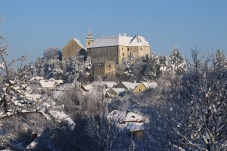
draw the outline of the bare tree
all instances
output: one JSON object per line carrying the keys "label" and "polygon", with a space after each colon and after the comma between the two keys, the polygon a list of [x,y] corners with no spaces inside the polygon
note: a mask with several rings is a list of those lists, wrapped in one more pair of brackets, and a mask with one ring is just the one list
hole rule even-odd
{"label": "bare tree", "polygon": [[57,59],[59,56],[59,49],[55,47],[50,47],[46,49],[45,49],[43,53],[43,57],[48,60],[53,59]]}
{"label": "bare tree", "polygon": [[126,128],[121,128],[119,124],[119,121],[107,117],[107,111],[103,105],[99,105],[97,115],[95,115],[88,117],[88,123],[86,129],[87,134],[88,134],[92,141],[92,144],[93,150],[106,151],[111,151],[126,150],[130,147],[131,141],[127,131]]}
{"label": "bare tree", "polygon": [[[7,56],[9,55],[7,51],[7,49],[9,45],[5,43],[3,36],[0,36],[1,39],[0,44],[0,77],[1,75],[0,82],[0,119],[8,118],[9,117],[22,114],[37,113],[41,113],[41,111],[40,111],[43,98],[41,95],[38,95],[32,94],[32,86],[30,82],[31,78],[32,78],[29,69],[24,67],[23,64],[27,56],[25,55],[17,59],[13,59],[12,61],[8,61]],[[14,67],[15,64],[19,65],[21,65],[17,68]]]}
{"label": "bare tree", "polygon": [[172,145],[175,149],[182,150],[201,150],[214,151],[223,150],[227,148],[226,144],[227,140],[227,131],[226,127],[227,121],[227,112],[226,114],[227,104],[226,100],[227,98],[227,69],[221,65],[223,61],[213,55],[200,59],[199,56],[199,52],[196,50],[192,50],[193,63],[189,63],[188,66],[189,72],[182,79],[172,87],[172,93],[170,93],[170,104],[169,115],[171,115],[171,120],[170,124],[174,132],[178,137],[178,141],[171,141]]}

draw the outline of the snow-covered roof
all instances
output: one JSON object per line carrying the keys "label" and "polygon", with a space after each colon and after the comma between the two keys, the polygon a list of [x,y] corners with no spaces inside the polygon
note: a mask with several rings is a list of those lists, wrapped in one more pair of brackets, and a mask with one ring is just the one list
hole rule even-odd
{"label": "snow-covered roof", "polygon": [[72,38],[73,40],[77,42],[77,43],[81,48],[85,48],[84,47],[80,42],[78,39],[74,38]]}
{"label": "snow-covered roof", "polygon": [[113,111],[108,114],[108,118],[115,119],[116,120],[120,120],[120,121],[124,119],[126,116],[126,111],[113,110]]}
{"label": "snow-covered roof", "polygon": [[88,91],[92,89],[93,89],[93,85],[90,84],[88,85],[81,86],[87,91]]}
{"label": "snow-covered roof", "polygon": [[53,98],[57,98],[56,99],[62,96],[64,92],[62,91],[53,91]]}
{"label": "snow-covered roof", "polygon": [[156,82],[142,82],[142,84],[144,84],[146,88],[154,88],[158,86]]}
{"label": "snow-covered roof", "polygon": [[113,88],[111,89],[117,93],[117,94],[121,94],[125,92],[126,91],[125,88]]}
{"label": "snow-covered roof", "polygon": [[35,76],[31,78],[31,81],[38,80],[42,80],[43,78],[44,77]]}
{"label": "snow-covered roof", "polygon": [[117,84],[116,82],[112,81],[103,81],[108,88],[112,88],[113,86]]}
{"label": "snow-covered roof", "polygon": [[58,84],[62,84],[63,82],[63,80],[56,80],[52,78],[48,79],[51,81],[54,81]]}
{"label": "snow-covered roof", "polygon": [[108,118],[112,119],[116,119],[115,120],[120,122],[120,126],[123,127],[125,127],[131,131],[136,131],[143,130],[144,128],[144,123],[150,122],[149,121],[149,120],[143,116],[135,113],[133,112],[128,111],[127,113],[127,111],[123,111],[113,110],[113,111],[109,113]]}
{"label": "snow-covered roof", "polygon": [[112,88],[114,85],[118,84],[114,81],[100,81],[102,82],[98,81],[94,81],[91,85],[95,86],[96,85],[100,85],[105,86],[105,84],[108,88]]}
{"label": "snow-covered roof", "polygon": [[50,80],[44,79],[40,80],[40,83],[43,88],[55,88],[57,84],[58,85],[60,84],[63,83],[63,80],[56,80],[52,78],[48,79]]}
{"label": "snow-covered roof", "polygon": [[103,90],[103,94],[105,95],[106,93],[110,88],[107,88]]}
{"label": "snow-covered roof", "polygon": [[55,81],[51,80],[40,80],[40,83],[43,88],[54,88],[56,83]]}
{"label": "snow-covered roof", "polygon": [[73,86],[73,83],[65,83],[60,85],[55,89],[58,91],[65,91],[69,89]]}
{"label": "snow-covered roof", "polygon": [[140,115],[133,112],[128,112],[128,113],[125,118],[124,120],[125,122],[130,121],[143,121],[144,120],[143,116]]}
{"label": "snow-covered roof", "polygon": [[132,90],[136,88],[139,84],[140,83],[136,83],[126,82],[120,82],[128,88],[126,89],[132,89]]}
{"label": "snow-covered roof", "polygon": [[120,35],[116,37],[110,37],[100,38],[94,41],[94,43],[87,48],[91,48],[100,47],[113,46],[149,46],[149,44],[145,39],[144,37],[135,35],[134,37],[120,36]]}

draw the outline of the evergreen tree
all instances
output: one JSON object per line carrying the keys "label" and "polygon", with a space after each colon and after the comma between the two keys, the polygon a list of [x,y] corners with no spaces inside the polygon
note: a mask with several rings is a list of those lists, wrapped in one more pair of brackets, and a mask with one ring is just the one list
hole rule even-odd
{"label": "evergreen tree", "polygon": [[170,57],[170,66],[172,70],[173,73],[179,75],[181,75],[185,73],[186,71],[186,62],[184,58],[180,53],[177,47],[175,46],[172,51]]}

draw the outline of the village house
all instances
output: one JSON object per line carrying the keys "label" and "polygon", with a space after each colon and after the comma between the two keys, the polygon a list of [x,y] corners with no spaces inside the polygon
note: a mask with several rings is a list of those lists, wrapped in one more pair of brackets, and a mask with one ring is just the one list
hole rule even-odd
{"label": "village house", "polygon": [[133,91],[133,93],[137,94],[142,92],[146,90],[146,89],[153,88],[157,87],[157,83],[155,82],[143,82],[139,83]]}
{"label": "village house", "polygon": [[56,87],[56,88],[53,92],[53,96],[54,98],[58,98],[62,96],[64,93],[66,91],[72,88],[74,83],[63,83],[65,84],[61,84]]}
{"label": "village house", "polygon": [[119,82],[116,86],[115,84],[115,88],[124,88],[128,91],[132,91],[141,83],[135,83],[137,82],[131,83],[133,82],[128,82],[122,81],[124,82]]}
{"label": "village house", "polygon": [[133,139],[139,140],[143,139],[144,131],[146,127],[145,128],[145,124],[149,122],[149,120],[148,118],[144,116],[127,110],[125,111],[113,110],[113,111],[109,113],[108,118],[113,119],[118,123],[117,125],[122,128],[124,128],[126,127],[129,131]]}
{"label": "village house", "polygon": [[54,90],[56,87],[57,86],[60,84],[64,83],[63,82],[62,80],[57,80],[50,78],[52,79],[44,79],[40,80],[40,84],[42,89],[47,90]]}
{"label": "village house", "polygon": [[107,92],[106,90],[105,97],[106,98],[111,98],[121,96],[123,96],[126,91],[126,89],[124,88],[110,88]]}

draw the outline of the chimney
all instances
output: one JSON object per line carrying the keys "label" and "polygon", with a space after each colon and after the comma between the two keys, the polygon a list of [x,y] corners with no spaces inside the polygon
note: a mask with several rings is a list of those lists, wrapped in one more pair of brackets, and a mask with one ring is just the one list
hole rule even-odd
{"label": "chimney", "polygon": [[31,140],[34,141],[37,137],[37,133],[32,133],[31,136]]}
{"label": "chimney", "polygon": [[119,33],[119,36],[121,36],[121,33]]}
{"label": "chimney", "polygon": [[124,33],[124,37],[126,37],[126,33]]}

